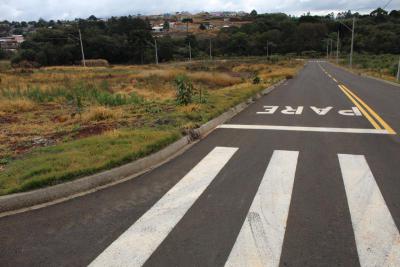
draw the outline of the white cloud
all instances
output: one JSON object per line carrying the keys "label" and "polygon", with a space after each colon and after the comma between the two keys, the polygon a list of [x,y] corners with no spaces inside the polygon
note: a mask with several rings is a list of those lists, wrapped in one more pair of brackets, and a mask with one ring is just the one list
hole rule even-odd
{"label": "white cloud", "polygon": [[[298,15],[308,12],[319,14],[327,12],[336,11],[352,10],[364,13],[386,4],[386,0],[354,0],[352,1],[340,0],[313,1],[309,0],[231,0],[226,1],[222,0],[211,0],[207,1],[201,0],[168,0],[170,1],[149,0],[145,1],[141,0],[0,0],[0,21],[5,19],[10,20],[37,20],[38,18],[53,19],[71,19],[79,17],[85,18],[93,14],[99,17],[105,17],[140,13],[143,14],[156,14],[180,11],[208,11],[237,10],[250,11],[255,8],[259,13],[272,12],[284,12],[289,14]],[[396,7],[394,1],[387,9]]]}

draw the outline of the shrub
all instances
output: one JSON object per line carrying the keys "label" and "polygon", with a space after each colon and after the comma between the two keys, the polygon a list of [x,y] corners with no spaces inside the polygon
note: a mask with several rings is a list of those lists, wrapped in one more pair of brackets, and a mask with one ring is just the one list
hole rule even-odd
{"label": "shrub", "polygon": [[116,119],[122,116],[122,114],[121,110],[113,110],[106,107],[99,106],[101,107],[94,107],[90,108],[87,112],[83,114],[83,120],[87,122],[94,121],[101,121],[109,119]]}
{"label": "shrub", "polygon": [[189,76],[192,80],[206,84],[210,86],[230,86],[235,84],[240,83],[240,78],[236,77],[232,77],[231,75],[224,73],[219,73],[215,72],[211,73],[207,72],[193,72],[195,73],[190,73]]}
{"label": "shrub", "polygon": [[33,110],[35,108],[35,104],[31,101],[26,99],[17,99],[13,100],[4,100],[0,101],[0,111],[5,112],[12,113],[25,112]]}
{"label": "shrub", "polygon": [[393,64],[390,68],[389,71],[389,72],[392,76],[396,76],[397,75],[398,67],[398,63]]}
{"label": "shrub", "polygon": [[[89,60],[85,60],[86,66],[91,67],[105,67],[109,66],[109,62],[107,60],[103,59],[91,59]],[[83,65],[83,62],[80,63]]]}
{"label": "shrub", "polygon": [[82,102],[90,102],[106,106],[119,106],[129,104],[139,104],[144,102],[144,99],[133,92],[128,95],[119,94],[119,93],[114,94],[108,91],[105,91],[92,84],[78,83],[70,88],[66,87],[59,87],[46,90],[39,89],[39,87],[29,87],[24,90],[18,89],[12,90],[10,89],[0,88],[0,96],[2,96],[10,99],[24,97],[39,103],[51,102],[59,98],[67,100],[70,103],[77,107],[83,105]]}
{"label": "shrub", "polygon": [[40,66],[40,64],[36,62],[32,61],[28,61],[24,60],[23,61],[17,62],[18,63],[12,62],[12,67],[15,68],[28,69],[39,68]]}
{"label": "shrub", "polygon": [[178,75],[175,80],[177,91],[176,99],[179,105],[187,105],[191,103],[192,101],[193,87],[192,83],[187,76],[183,75]]}
{"label": "shrub", "polygon": [[256,76],[253,78],[253,84],[259,84],[261,81],[260,77]]}

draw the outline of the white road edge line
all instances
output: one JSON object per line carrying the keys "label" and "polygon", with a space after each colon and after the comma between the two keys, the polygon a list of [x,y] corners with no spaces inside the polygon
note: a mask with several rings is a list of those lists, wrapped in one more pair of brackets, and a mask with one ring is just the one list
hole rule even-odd
{"label": "white road edge line", "polygon": [[352,224],[355,236],[357,249],[361,267],[378,266],[400,266],[400,237],[399,232],[372,173],[364,156],[360,155],[355,155],[339,154],[338,156],[351,216]]}
{"label": "white road edge line", "polygon": [[382,129],[373,129],[351,128],[340,128],[318,127],[313,127],[293,126],[289,126],[267,125],[250,125],[228,124],[224,124],[216,127],[222,129],[236,129],[259,130],[269,130],[290,131],[294,131],[317,132],[321,132],[344,133],[354,133],[377,134],[391,134],[386,130]]}
{"label": "white road edge line", "polygon": [[290,204],[299,151],[282,151],[276,150],[273,154],[257,192],[233,248],[225,265],[226,267],[235,266],[279,266],[280,259]]}
{"label": "white road edge line", "polygon": [[205,157],[171,189],[149,210],[95,259],[89,266],[142,266],[167,236],[213,180],[238,149],[229,147],[216,147]]}

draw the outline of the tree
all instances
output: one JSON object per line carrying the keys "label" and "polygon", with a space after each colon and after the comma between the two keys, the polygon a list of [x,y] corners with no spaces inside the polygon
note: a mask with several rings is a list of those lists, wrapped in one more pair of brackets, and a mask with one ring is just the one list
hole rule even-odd
{"label": "tree", "polygon": [[[4,21],[0,22],[0,36],[7,36],[13,31],[19,32],[27,26],[34,27],[20,47],[17,54],[13,59],[14,63],[22,60],[35,61],[43,65],[73,64],[81,59],[80,45],[78,40],[78,28],[81,28],[86,57],[90,59],[99,58],[107,59],[110,63],[145,63],[154,62],[154,40],[151,33],[150,20],[131,16],[113,17],[105,21],[97,19],[93,16],[86,19],[67,21],[47,22],[42,19],[37,22],[14,22]],[[278,45],[273,48],[274,53],[293,53],[304,54],[305,50],[309,54],[317,55],[326,52],[326,38],[335,39],[338,29],[340,31],[342,51],[350,51],[351,32],[343,28],[331,15],[325,16],[313,16],[309,14],[299,17],[292,17],[282,13],[257,15],[255,10],[250,17],[246,19],[250,22],[238,27],[221,28],[213,42],[213,55],[237,55],[241,56],[254,55],[265,55],[267,44],[274,43]],[[389,15],[384,9],[377,9],[367,15],[362,15],[348,11],[338,13],[337,18],[347,25],[351,25],[353,17],[357,17],[355,48],[356,52],[375,53],[389,53],[396,54],[400,53],[400,11],[392,10]],[[192,50],[192,56],[206,56],[209,48],[209,38],[195,38],[199,35],[193,35],[188,32],[185,38],[176,38],[162,37],[158,38],[160,62],[187,58],[189,42]],[[184,18],[183,22],[188,24],[193,22],[193,18]],[[207,25],[202,23],[199,28],[205,30]],[[166,20],[163,28],[167,27]],[[53,25],[52,30],[47,27]]]}
{"label": "tree", "polygon": [[0,47],[0,60],[3,59],[5,59],[7,55],[5,51]]}
{"label": "tree", "polygon": [[377,9],[371,12],[370,15],[370,16],[374,17],[385,16],[389,13],[388,12],[381,8],[377,8]]}
{"label": "tree", "polygon": [[168,21],[164,21],[163,28],[164,30],[168,31],[170,29],[170,25]]}
{"label": "tree", "polygon": [[396,10],[392,10],[389,15],[394,18],[400,18],[400,11]]}
{"label": "tree", "polygon": [[388,12],[384,10],[381,8],[377,8],[377,9],[371,12],[370,14],[371,18],[372,16],[376,22],[382,22],[386,21],[386,17],[388,16]]}
{"label": "tree", "polygon": [[98,20],[96,16],[92,15],[87,19],[90,21],[97,21]]}
{"label": "tree", "polygon": [[167,36],[163,38],[157,38],[158,48],[158,53],[159,61],[162,62],[168,61],[173,59],[174,51],[174,44],[172,38],[169,36]]}
{"label": "tree", "polygon": [[250,12],[250,16],[255,17],[258,15],[258,14],[256,10],[253,10]]}
{"label": "tree", "polygon": [[189,23],[193,23],[193,19],[191,18],[183,18],[182,21],[184,23],[186,23],[187,27],[187,33],[189,30]]}

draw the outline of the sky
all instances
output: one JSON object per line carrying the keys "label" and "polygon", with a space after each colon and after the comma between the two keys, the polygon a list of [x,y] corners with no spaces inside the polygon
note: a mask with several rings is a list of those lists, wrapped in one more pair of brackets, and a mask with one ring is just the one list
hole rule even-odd
{"label": "sky", "polygon": [[[0,0],[0,21],[5,20],[15,21],[28,20],[37,20],[41,18],[48,20],[52,19],[57,20],[80,18],[86,18],[93,14],[97,17],[102,18],[140,13],[145,15],[171,13],[178,11],[187,11],[191,12],[208,11],[244,11],[249,12],[254,9],[259,13],[267,13],[282,12],[293,15],[301,15],[308,12],[312,14],[319,15],[326,14],[332,12],[336,13],[341,11],[350,10],[355,12],[366,13],[379,7],[385,6],[389,0],[326,0],[322,1],[300,0],[197,0],[100,0]],[[400,0],[392,0],[386,9],[400,9]]]}

